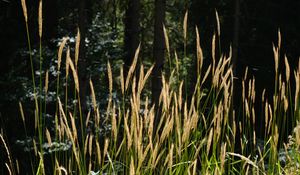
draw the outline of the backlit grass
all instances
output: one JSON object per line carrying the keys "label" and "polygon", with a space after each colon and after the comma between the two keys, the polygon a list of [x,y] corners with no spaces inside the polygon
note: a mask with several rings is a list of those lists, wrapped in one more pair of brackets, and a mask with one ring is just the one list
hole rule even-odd
{"label": "backlit grass", "polygon": [[[151,76],[152,67],[145,69],[143,65],[137,68],[137,60],[139,56],[140,46],[136,51],[135,58],[125,78],[121,66],[118,78],[114,77],[110,63],[107,63],[108,89],[108,97],[106,111],[101,111],[96,96],[97,91],[90,80],[90,94],[92,106],[87,115],[82,112],[79,95],[80,91],[77,65],[78,61],[80,32],[77,35],[74,58],[71,57],[70,48],[66,46],[68,38],[64,38],[58,51],[57,71],[65,70],[64,78],[58,76],[56,82],[58,95],[62,83],[65,83],[65,92],[57,97],[55,117],[55,132],[51,132],[44,124],[44,114],[47,108],[45,101],[36,95],[34,99],[35,107],[35,135],[32,140],[34,149],[29,165],[33,172],[19,172],[18,162],[10,152],[9,147],[1,135],[1,142],[4,146],[8,160],[5,165],[9,174],[98,174],[238,174],[297,174],[300,157],[299,151],[300,139],[298,122],[300,115],[300,62],[296,70],[291,70],[286,57],[283,58],[285,63],[285,71],[279,71],[281,39],[280,31],[278,37],[278,43],[273,46],[275,67],[275,87],[272,99],[267,99],[265,94],[268,89],[261,94],[257,94],[255,88],[255,79],[247,77],[247,70],[241,82],[242,90],[240,99],[241,105],[239,112],[235,111],[233,100],[234,78],[231,62],[231,51],[219,56],[215,55],[216,42],[216,36],[220,37],[220,28],[213,37],[211,65],[203,67],[203,53],[200,42],[200,37],[196,28],[197,68],[197,81],[191,98],[186,99],[183,91],[184,81],[180,79],[180,66],[177,54],[171,55],[168,38],[166,43],[169,63],[170,75],[162,75],[162,88],[160,99],[161,115],[156,116],[155,108],[145,93],[145,87]],[[38,90],[46,96],[48,89],[48,73],[45,77],[41,76],[37,88],[34,73],[32,78],[35,95]],[[65,151],[54,151],[50,153],[45,153],[45,148],[53,148],[59,143],[69,143],[70,148]],[[265,129],[264,133],[256,134],[256,127],[257,117],[263,117]],[[256,116],[255,105],[257,98],[262,98],[263,111],[261,116]],[[71,88],[72,98],[78,101],[72,109],[68,108],[68,95]],[[20,102],[20,112],[26,133],[26,121],[28,117],[24,112]],[[40,7],[39,26],[39,36],[42,37],[42,10]],[[27,29],[27,17],[25,0],[21,0]],[[287,139],[288,126],[295,126],[291,136]],[[118,89],[121,100],[113,98],[114,89]],[[186,41],[186,30],[187,15],[184,19],[184,37]],[[100,131],[104,126],[108,127],[106,134]],[[291,89],[291,81],[295,81],[295,89]],[[155,116],[159,118],[155,129]],[[39,57],[42,66],[42,50]],[[29,51],[31,52],[30,40],[28,40]],[[134,72],[139,68],[139,76]],[[168,34],[164,28],[166,39]],[[35,67],[31,64],[33,73]],[[283,164],[281,158],[286,159]]]}

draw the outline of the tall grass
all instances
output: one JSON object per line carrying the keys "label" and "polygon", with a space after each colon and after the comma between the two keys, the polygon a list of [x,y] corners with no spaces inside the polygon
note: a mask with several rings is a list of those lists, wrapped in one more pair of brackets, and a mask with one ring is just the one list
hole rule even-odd
{"label": "tall grass", "polygon": [[[177,54],[172,55],[167,40],[168,56],[170,60],[174,58],[176,63],[173,70],[170,62],[170,76],[162,76],[162,88],[159,104],[162,110],[156,129],[154,131],[155,109],[148,97],[143,95],[153,67],[145,70],[143,65],[136,67],[140,46],[136,51],[134,60],[125,79],[121,66],[119,79],[115,78],[109,61],[107,65],[107,73],[109,82],[107,107],[105,112],[101,112],[96,96],[97,90],[90,79],[90,90],[92,102],[92,107],[86,116],[82,113],[79,95],[80,91],[77,67],[80,35],[78,31],[75,49],[75,58],[71,58],[70,49],[66,48],[67,38],[63,39],[58,51],[58,61],[57,70],[61,71],[61,63],[65,60],[65,81],[66,86],[64,96],[60,95],[61,77],[57,76],[57,100],[55,118],[55,132],[51,132],[43,123],[46,106],[40,97],[35,95],[36,138],[33,142],[35,153],[31,160],[32,174],[91,174],[95,173],[122,174],[278,174],[299,171],[296,162],[300,161],[299,147],[300,141],[298,120],[300,116],[300,62],[297,70],[291,70],[285,56],[285,72],[279,72],[281,37],[279,32],[278,45],[273,46],[275,66],[275,88],[273,99],[267,99],[264,94],[257,94],[255,88],[255,79],[248,77],[247,70],[242,81],[242,94],[240,98],[242,105],[240,112],[235,111],[233,105],[233,72],[231,62],[231,52],[219,56],[215,54],[216,38],[220,38],[220,25],[217,17],[218,31],[213,37],[212,48],[212,63],[207,67],[203,67],[203,54],[198,31],[196,27],[197,69],[197,80],[192,97],[187,99],[183,93],[184,81],[180,81],[180,66]],[[10,174],[25,174],[19,170],[17,161],[13,159],[8,146],[1,135],[1,140],[6,150],[9,161],[5,164]],[[70,142],[71,148],[66,151],[56,151],[45,158],[44,144],[50,147],[63,142]],[[265,131],[258,136],[255,129],[257,117],[265,117]],[[263,112],[261,116],[256,116],[254,104],[260,95],[262,99]],[[45,79],[40,76],[39,87],[41,92],[48,93],[48,73]],[[74,93],[73,98],[79,102],[71,109],[67,108],[70,88]],[[117,102],[112,95],[114,86],[118,84],[120,89],[121,103]],[[287,136],[286,131],[291,122],[295,128],[293,134],[288,143],[283,143]],[[28,37],[29,35],[25,0],[22,0],[22,4]],[[27,117],[20,102],[20,110],[25,130]],[[286,167],[280,163],[280,148],[284,148],[283,154],[286,159]],[[187,18],[187,12],[184,19],[184,41],[186,46]],[[107,135],[98,131],[105,125],[110,129]],[[296,83],[295,91],[291,89],[292,78]],[[39,35],[42,39],[42,25],[40,21],[39,30]],[[40,72],[42,72],[42,50],[40,56]],[[261,147],[258,142],[258,137],[264,139]],[[33,87],[37,86],[33,75],[32,75]],[[171,80],[175,77],[181,83],[175,83]],[[139,68],[138,80],[134,71]],[[32,49],[28,38],[29,51]],[[74,85],[68,83],[71,78]],[[62,56],[66,51],[66,59]],[[32,72],[36,69],[32,65]],[[36,87],[33,94],[37,94]],[[43,20],[40,14],[39,21]],[[167,33],[164,27],[166,38]]]}

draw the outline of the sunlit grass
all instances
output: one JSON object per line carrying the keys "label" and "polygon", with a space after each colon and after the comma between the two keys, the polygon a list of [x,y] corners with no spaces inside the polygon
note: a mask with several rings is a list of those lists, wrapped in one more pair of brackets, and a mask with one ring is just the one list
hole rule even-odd
{"label": "sunlit grass", "polygon": [[[183,93],[184,81],[180,80],[180,69],[183,65],[179,64],[176,52],[172,55],[170,51],[168,38],[166,42],[169,62],[170,75],[162,76],[162,89],[159,102],[161,114],[156,121],[156,108],[152,104],[149,97],[144,95],[145,87],[149,80],[153,66],[146,70],[143,65],[137,68],[137,60],[139,56],[140,46],[136,51],[133,62],[125,78],[121,66],[118,80],[114,75],[110,63],[107,63],[108,91],[108,97],[106,111],[101,111],[96,96],[97,90],[90,79],[90,95],[92,102],[90,111],[86,114],[82,113],[79,95],[80,91],[77,64],[78,63],[80,32],[78,32],[75,49],[75,58],[71,58],[70,49],[66,44],[68,39],[64,38],[58,51],[58,61],[57,70],[60,71],[63,60],[65,60],[65,81],[66,86],[64,96],[59,92],[63,77],[57,76],[57,100],[55,118],[55,132],[50,132],[43,123],[43,114],[46,110],[46,104],[35,94],[35,110],[36,132],[33,140],[34,154],[31,160],[32,174],[90,174],[94,173],[123,174],[278,174],[299,172],[297,165],[300,161],[299,147],[300,143],[299,129],[300,105],[300,62],[297,70],[291,70],[285,57],[285,72],[279,72],[281,37],[279,31],[278,36],[278,44],[273,46],[275,66],[275,87],[273,99],[267,99],[265,93],[257,94],[255,88],[255,78],[249,78],[246,70],[242,83],[241,107],[240,112],[234,111],[233,100],[233,81],[234,77],[231,62],[231,51],[217,56],[215,49],[219,41],[215,40],[220,37],[220,29],[217,15],[218,31],[213,37],[212,44],[212,60],[209,66],[203,67],[203,57],[198,30],[196,28],[197,68],[197,80],[192,97],[187,99]],[[0,135],[9,161],[5,164],[9,173],[14,174],[25,174],[19,171],[17,160],[14,160],[2,135]],[[70,143],[70,148],[65,151],[55,151],[45,158],[45,146],[52,147],[59,143]],[[40,93],[48,91],[48,73],[44,78],[40,77],[39,83]],[[258,117],[264,117],[265,132],[257,134],[255,128]],[[256,116],[254,104],[258,98],[262,98],[263,111],[262,116]],[[283,143],[287,136],[285,133],[290,122],[295,126],[293,137],[290,137],[288,143]],[[71,97],[78,101],[72,110],[68,108],[68,93],[70,89],[75,93]],[[26,134],[26,115],[20,102],[20,111]],[[122,99],[120,102],[113,98],[113,89],[118,89],[119,95]],[[187,13],[184,19],[184,41],[186,46],[187,18]],[[26,3],[22,1],[26,26],[27,22]],[[296,83],[296,89],[292,91],[291,86],[292,78]],[[40,21],[38,36],[42,37],[42,25]],[[102,126],[107,126],[108,133],[100,132]],[[34,74],[33,77],[34,95],[36,92]],[[282,152],[286,166],[281,164]],[[135,73],[135,69],[139,69],[139,77]],[[39,58],[42,66],[42,51]],[[158,121],[156,130],[153,122]],[[166,39],[168,33],[164,27]],[[72,84],[68,84],[68,79],[72,80]],[[264,139],[262,145],[258,139]],[[31,54],[30,40],[28,41]],[[66,51],[66,58],[62,55]],[[40,14],[39,21],[43,20]],[[171,59],[175,60],[173,65]]]}

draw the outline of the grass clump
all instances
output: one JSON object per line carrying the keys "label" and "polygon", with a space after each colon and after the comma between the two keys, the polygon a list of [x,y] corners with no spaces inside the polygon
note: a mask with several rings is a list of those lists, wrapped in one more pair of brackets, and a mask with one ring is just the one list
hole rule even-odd
{"label": "grass clump", "polygon": [[[155,120],[156,114],[155,107],[145,94],[145,87],[150,76],[153,66],[146,70],[143,65],[136,67],[139,55],[140,47],[136,50],[135,58],[125,78],[123,74],[123,67],[120,68],[119,79],[115,78],[109,61],[107,65],[108,89],[109,94],[105,111],[101,111],[96,96],[97,91],[94,87],[92,80],[89,81],[92,106],[87,114],[82,113],[79,94],[80,90],[77,65],[78,61],[80,33],[78,31],[75,49],[75,58],[71,57],[70,49],[67,45],[68,39],[64,38],[58,50],[57,71],[61,70],[63,64],[65,64],[65,78],[57,77],[57,96],[55,118],[55,130],[51,132],[44,123],[44,114],[47,108],[46,101],[36,95],[38,90],[34,88],[35,116],[35,136],[31,141],[34,148],[34,152],[31,158],[32,174],[189,174],[277,174],[298,172],[299,152],[300,139],[298,122],[300,113],[300,66],[295,70],[291,70],[285,57],[285,74],[279,71],[281,37],[279,32],[279,43],[273,47],[275,66],[275,88],[273,98],[269,101],[265,96],[265,90],[262,95],[255,92],[255,79],[247,77],[247,70],[242,80],[241,107],[240,111],[235,111],[233,100],[234,78],[231,62],[232,52],[218,56],[215,54],[216,38],[220,38],[220,31],[218,22],[218,32],[213,36],[212,49],[212,62],[208,67],[203,66],[203,57],[198,30],[196,28],[197,68],[198,77],[191,98],[185,98],[183,87],[185,82],[180,80],[180,66],[176,52],[174,56],[176,63],[173,70],[170,62],[170,76],[162,76],[162,88],[159,104],[161,110],[159,120]],[[14,160],[1,134],[0,136],[9,161],[5,164],[10,174],[24,174],[19,171],[17,160]],[[256,117],[265,117],[265,130],[262,137],[256,134]],[[39,92],[47,95],[48,87],[48,72],[44,78],[40,75],[39,86]],[[291,121],[295,127],[294,135],[284,147],[285,134]],[[256,116],[255,107],[256,97],[261,95],[263,110],[262,116]],[[73,97],[77,102],[71,110],[68,104],[69,91],[73,92]],[[121,98],[121,102],[113,98],[113,90],[117,83]],[[39,36],[42,37],[42,11],[40,5],[39,20]],[[26,116],[20,103],[20,109],[23,123],[26,130]],[[27,17],[25,0],[21,0],[27,29]],[[296,83],[296,91],[291,90],[291,81],[292,77]],[[65,92],[60,95],[62,81],[65,81]],[[285,165],[282,165],[280,153],[286,158]],[[40,72],[42,68],[42,52],[40,48]],[[170,60],[173,56],[167,46]],[[33,74],[33,87],[37,86]],[[139,69],[139,77],[135,73],[135,69]],[[58,148],[67,147],[63,152]],[[66,59],[62,56],[66,51]],[[184,34],[186,40],[186,26]],[[106,127],[105,133],[101,132]],[[32,63],[32,71],[35,71]],[[30,53],[31,48],[28,40]],[[176,79],[178,82],[170,81]],[[166,39],[167,34],[164,28]],[[285,148],[283,152],[279,150]]]}

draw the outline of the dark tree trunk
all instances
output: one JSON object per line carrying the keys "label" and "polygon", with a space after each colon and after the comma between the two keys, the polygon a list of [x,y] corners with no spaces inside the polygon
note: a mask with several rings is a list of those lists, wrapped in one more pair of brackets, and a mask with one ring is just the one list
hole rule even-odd
{"label": "dark tree trunk", "polygon": [[126,76],[130,66],[132,63],[135,53],[136,49],[137,49],[140,42],[140,36],[139,38],[140,28],[140,18],[139,20],[140,12],[140,0],[128,0],[128,5],[126,9],[125,20],[125,30],[124,45],[124,49],[126,54],[124,59],[125,67],[125,76]]}
{"label": "dark tree trunk", "polygon": [[235,0],[234,17],[233,39],[232,48],[232,66],[234,79],[233,80],[233,102],[233,106],[237,112],[237,109],[238,111],[240,105],[241,87],[241,81],[239,78],[237,66],[237,61],[239,45],[239,39],[240,21],[240,0]]}
{"label": "dark tree trunk", "polygon": [[[239,116],[239,113],[241,108],[242,100],[241,102],[242,90],[242,84],[241,75],[239,75],[240,70],[238,70],[237,66],[238,62],[237,60],[238,56],[239,42],[240,19],[240,0],[235,0],[234,3],[234,23],[233,34],[232,53],[232,66],[234,79],[233,80],[233,92],[232,96],[233,100],[233,109],[235,110],[236,116]],[[236,136],[235,141],[235,147],[237,151],[241,150],[240,140],[242,136],[239,133],[241,132],[239,127]],[[236,122],[237,126],[238,124],[241,119],[242,118],[237,118]]]}
{"label": "dark tree trunk", "polygon": [[79,54],[78,65],[78,69],[80,88],[80,96],[82,111],[85,112],[86,112],[87,108],[86,103],[87,87],[88,81],[87,68],[86,70],[87,64],[86,51],[85,42],[87,27],[88,23],[87,16],[87,7],[86,9],[87,1],[85,0],[79,0],[78,5],[79,18],[78,19],[78,25],[80,33],[81,37],[80,35],[81,40],[80,41]]}
{"label": "dark tree trunk", "polygon": [[234,17],[234,26],[233,33],[232,56],[232,66],[234,79],[233,80],[233,92],[234,90],[233,97],[233,106],[236,111],[238,110],[240,106],[241,86],[241,81],[239,78],[237,66],[237,61],[239,45],[239,39],[240,21],[240,0],[235,0]]}
{"label": "dark tree trunk", "polygon": [[165,49],[165,42],[163,29],[163,25],[165,20],[165,16],[166,0],[155,0],[155,15],[154,33],[153,52],[153,56],[155,64],[152,75],[152,103],[156,105],[156,107],[155,128],[156,128],[159,120],[160,114],[159,101],[159,97],[161,92],[162,86],[162,72],[164,63]]}
{"label": "dark tree trunk", "polygon": [[234,24],[233,45],[232,61],[234,76],[236,76],[236,66],[238,54],[239,41],[239,37],[240,21],[239,17],[240,15],[240,0],[235,0],[235,5],[234,20]]}
{"label": "dark tree trunk", "polygon": [[112,25],[112,29],[115,33],[117,30],[117,22],[118,24],[117,18],[118,20],[117,15],[117,8],[118,8],[117,4],[117,0],[113,0],[112,4],[113,2],[113,10]]}

